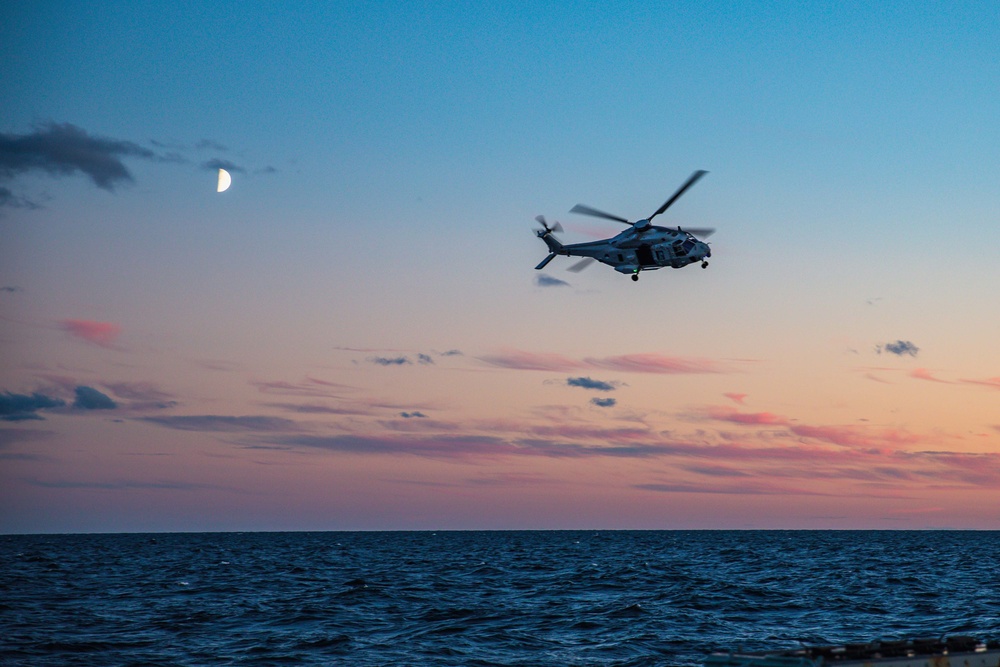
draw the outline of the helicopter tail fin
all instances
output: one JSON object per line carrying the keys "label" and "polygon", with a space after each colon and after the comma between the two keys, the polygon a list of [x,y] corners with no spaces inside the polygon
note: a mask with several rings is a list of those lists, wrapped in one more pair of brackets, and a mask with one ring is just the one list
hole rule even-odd
{"label": "helicopter tail fin", "polygon": [[545,233],[540,233],[539,236],[546,244],[550,251],[549,255],[538,264],[535,268],[537,271],[543,268],[563,249],[563,244],[554,237],[550,232],[546,231]]}
{"label": "helicopter tail fin", "polygon": [[546,244],[552,254],[558,254],[563,247],[563,244],[548,231],[544,233],[540,233],[539,236]]}

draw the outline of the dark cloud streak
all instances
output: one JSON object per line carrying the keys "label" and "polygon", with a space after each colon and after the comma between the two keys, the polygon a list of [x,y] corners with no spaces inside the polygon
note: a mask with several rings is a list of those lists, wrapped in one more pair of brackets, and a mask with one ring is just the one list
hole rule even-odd
{"label": "dark cloud streak", "polygon": [[616,385],[609,382],[591,379],[590,377],[571,377],[567,379],[567,385],[586,389],[607,392],[616,390]]}
{"label": "dark cloud streak", "polygon": [[898,356],[904,356],[906,355],[914,357],[918,356],[919,348],[910,341],[898,340],[876,346],[876,352],[881,355],[883,351]]}
{"label": "dark cloud streak", "polygon": [[153,160],[158,159],[156,153],[133,142],[92,136],[80,127],[67,123],[50,122],[36,127],[30,134],[0,134],[0,177],[8,178],[31,171],[44,171],[54,176],[65,176],[80,172],[86,174],[97,187],[110,191],[120,184],[135,181],[122,160],[125,156]]}
{"label": "dark cloud streak", "polygon": [[76,397],[72,407],[87,410],[112,410],[118,407],[114,400],[101,392],[89,386],[78,386],[75,390]]}
{"label": "dark cloud streak", "polygon": [[202,168],[206,170],[213,171],[220,169],[225,169],[226,171],[240,173],[246,173],[246,169],[228,160],[216,158],[214,158],[202,163]]}
{"label": "dark cloud streak", "polygon": [[265,416],[231,416],[209,415],[192,415],[186,416],[145,417],[141,420],[178,430],[206,432],[277,432],[294,430],[298,429],[296,422],[284,418]]}
{"label": "dark cloud streak", "polygon": [[39,410],[61,407],[65,406],[65,401],[38,393],[28,395],[5,392],[0,394],[0,420],[10,421],[41,420],[45,418],[37,414]]}

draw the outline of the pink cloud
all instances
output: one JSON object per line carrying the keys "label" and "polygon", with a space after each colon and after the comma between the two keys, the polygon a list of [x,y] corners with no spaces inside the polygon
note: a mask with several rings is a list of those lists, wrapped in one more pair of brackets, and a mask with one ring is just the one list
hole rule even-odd
{"label": "pink cloud", "polygon": [[706,409],[706,415],[711,419],[721,421],[726,421],[739,424],[756,425],[788,425],[789,421],[786,417],[769,412],[747,413],[742,413],[732,408],[721,406],[712,406]]}
{"label": "pink cloud", "polygon": [[745,405],[745,400],[748,395],[744,393],[724,393],[723,396],[727,398],[740,405]]}
{"label": "pink cloud", "polygon": [[115,323],[72,319],[66,319],[59,322],[60,327],[70,335],[105,348],[112,348],[114,342],[122,331],[121,326]]}
{"label": "pink cloud", "polygon": [[928,369],[922,368],[917,368],[912,371],[909,374],[912,378],[924,380],[941,383],[951,384],[953,383],[934,377],[933,374]]}

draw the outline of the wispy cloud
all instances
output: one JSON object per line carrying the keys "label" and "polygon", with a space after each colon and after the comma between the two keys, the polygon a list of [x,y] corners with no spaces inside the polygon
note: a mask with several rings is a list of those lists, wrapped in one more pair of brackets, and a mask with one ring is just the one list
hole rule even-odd
{"label": "wispy cloud", "polygon": [[226,152],[230,149],[224,145],[211,139],[202,139],[195,144],[195,148],[201,150],[207,149],[222,152]]}
{"label": "wispy cloud", "polygon": [[4,207],[11,208],[22,208],[32,210],[37,210],[43,208],[41,204],[23,195],[16,194],[7,187],[0,186],[0,208]]}
{"label": "wispy cloud", "polygon": [[540,458],[559,460],[612,458],[659,461],[657,471],[676,471],[676,477],[649,489],[694,492],[760,494],[765,493],[839,495],[894,495],[931,488],[995,488],[1000,485],[1000,454],[971,454],[947,451],[912,451],[913,447],[929,442],[941,443],[941,434],[931,437],[902,430],[857,426],[804,425],[769,413],[718,412],[716,416],[733,423],[770,426],[769,430],[732,435],[701,430],[689,437],[643,428],[617,429],[581,422],[549,424],[519,423],[515,420],[474,423],[441,422],[425,418],[414,418],[410,409],[411,417],[379,422],[384,431],[376,433],[326,434],[301,433],[263,433],[259,445],[285,449],[308,448],[355,455],[390,456],[406,455],[468,463],[499,459]]}
{"label": "wispy cloud", "polygon": [[150,481],[124,479],[103,481],[57,480],[46,480],[32,479],[25,481],[34,486],[55,489],[88,489],[111,490],[160,489],[180,491],[191,491],[221,489],[228,488],[223,486],[172,480]]}
{"label": "wispy cloud", "polygon": [[960,380],[964,383],[978,385],[1000,390],[1000,377],[996,377],[992,378],[978,380],[976,379],[966,379]]}
{"label": "wispy cloud", "polygon": [[898,356],[907,356],[916,357],[920,349],[910,341],[899,340],[882,344],[876,346],[876,353],[881,354],[884,352]]}
{"label": "wispy cloud", "polygon": [[518,370],[530,370],[564,372],[578,369],[584,366],[582,362],[561,355],[548,353],[536,353],[518,350],[508,350],[496,354],[480,356],[479,360],[493,366]]}
{"label": "wispy cloud", "polygon": [[386,434],[379,436],[344,435],[323,436],[299,435],[275,439],[273,443],[285,446],[313,448],[346,453],[365,454],[409,454],[434,458],[462,458],[513,454],[517,452],[517,448],[500,438],[487,436],[438,436],[434,437]]}
{"label": "wispy cloud", "polygon": [[725,372],[718,362],[707,359],[686,358],[650,353],[640,353],[601,358],[589,358],[584,361],[589,366],[624,372],[662,374],[697,374],[720,373]]}
{"label": "wispy cloud", "polygon": [[302,414],[331,415],[343,415],[347,416],[366,415],[370,415],[373,411],[370,406],[353,403],[346,405],[331,406],[311,404],[277,403],[267,403],[263,406],[290,411]]}
{"label": "wispy cloud", "polygon": [[918,444],[926,440],[926,438],[901,429],[890,429],[876,430],[868,427],[852,426],[815,426],[800,424],[790,425],[789,430],[796,435],[850,448],[872,448],[877,449],[891,447],[908,446]]}
{"label": "wispy cloud", "polygon": [[59,322],[60,327],[69,334],[82,340],[107,348],[113,348],[115,343],[123,328],[117,323],[87,320],[71,319],[64,319]]}
{"label": "wispy cloud", "polygon": [[24,428],[20,426],[16,428],[0,428],[0,450],[16,444],[28,442],[34,442],[51,438],[56,434],[44,430]]}
{"label": "wispy cloud", "polygon": [[748,395],[744,393],[727,392],[722,395],[735,403],[739,405],[744,405],[746,399]]}
{"label": "wispy cloud", "polygon": [[188,431],[211,432],[279,432],[299,430],[297,423],[287,419],[269,416],[232,416],[210,415],[190,415],[186,416],[157,416],[140,418],[140,420],[174,429]]}
{"label": "wispy cloud", "polygon": [[708,359],[677,357],[653,353],[638,353],[599,358],[574,359],[561,355],[549,353],[537,353],[520,350],[507,350],[500,353],[480,356],[479,360],[493,366],[519,370],[533,370],[563,372],[589,368],[634,373],[667,374],[702,374],[731,372],[718,362]]}
{"label": "wispy cloud", "polygon": [[603,398],[593,397],[590,402],[597,407],[606,408],[614,407],[617,403],[616,399],[612,398]]}
{"label": "wispy cloud", "polygon": [[726,406],[710,406],[705,409],[704,413],[709,419],[747,425],[788,425],[789,421],[786,417],[768,412],[746,413],[737,410]]}
{"label": "wispy cloud", "polygon": [[101,383],[113,392],[116,397],[123,399],[147,402],[167,402],[175,397],[159,388],[155,384],[148,382],[139,382],[118,381]]}
{"label": "wispy cloud", "polygon": [[291,382],[279,380],[273,381],[266,381],[256,380],[250,381],[251,386],[256,386],[261,393],[286,396],[335,398],[347,391],[354,389],[351,387],[314,378],[308,377],[298,382]]}
{"label": "wispy cloud", "polygon": [[206,161],[202,163],[202,168],[211,171],[215,171],[219,169],[223,169],[230,172],[242,173],[246,173],[246,169],[226,159],[215,158]]}
{"label": "wispy cloud", "polygon": [[127,402],[123,407],[133,411],[141,410],[164,409],[175,407],[177,403],[174,396],[150,382],[118,381],[114,382],[101,382],[102,386],[108,389],[116,398]]}
{"label": "wispy cloud", "polygon": [[716,482],[703,484],[676,482],[636,484],[633,488],[663,493],[690,493],[736,495],[797,495],[824,496],[829,494],[814,489],[796,488],[774,484],[764,481],[756,482],[739,482],[721,485]]}

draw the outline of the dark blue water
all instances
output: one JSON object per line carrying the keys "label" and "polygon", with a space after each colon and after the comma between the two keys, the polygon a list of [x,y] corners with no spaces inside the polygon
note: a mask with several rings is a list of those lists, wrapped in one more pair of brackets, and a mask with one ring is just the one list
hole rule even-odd
{"label": "dark blue water", "polygon": [[767,650],[809,644],[948,634],[1000,637],[1000,532],[774,532],[770,531],[294,533],[22,536],[0,536],[0,665],[631,665],[697,665],[711,649]]}

